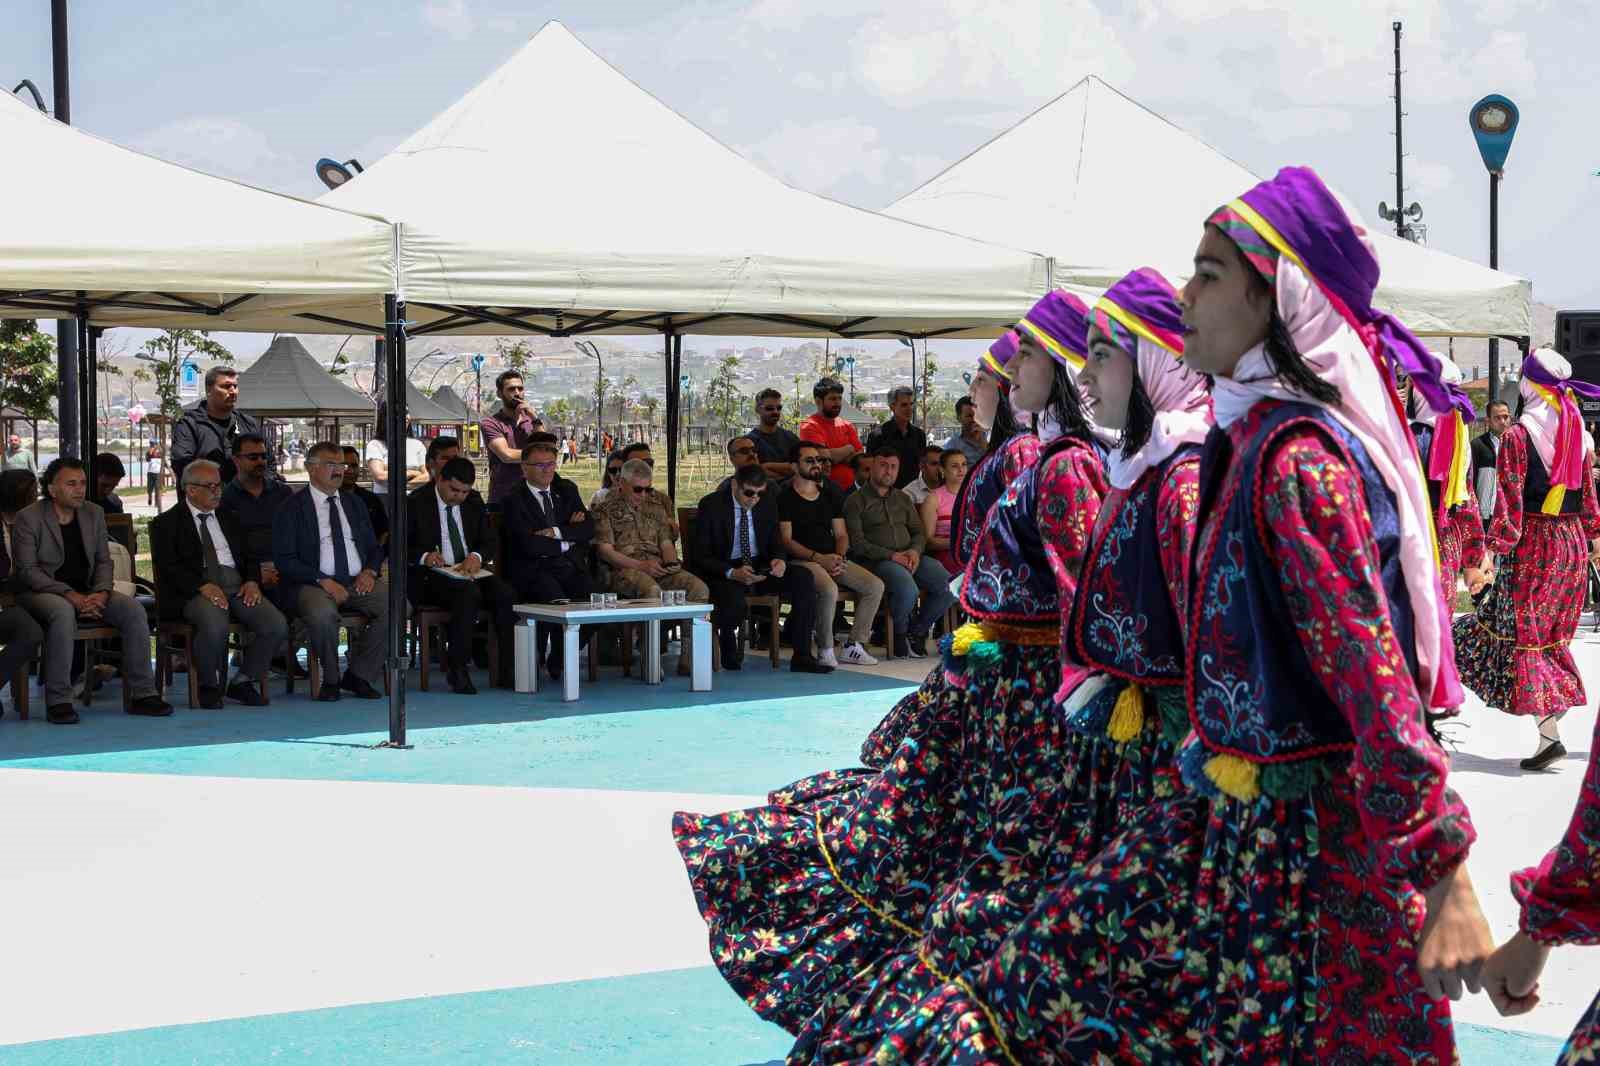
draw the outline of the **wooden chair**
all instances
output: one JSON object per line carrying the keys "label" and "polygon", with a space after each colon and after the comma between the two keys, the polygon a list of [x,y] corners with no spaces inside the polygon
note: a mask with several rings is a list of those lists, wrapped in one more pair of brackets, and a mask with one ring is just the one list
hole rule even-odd
{"label": "wooden chair", "polygon": [[[175,649],[182,654],[188,676],[188,705],[190,709],[198,708],[198,687],[194,682],[196,670],[193,652],[194,625],[180,620],[158,622],[156,628],[156,677],[158,693],[164,697],[167,688],[172,682],[173,671],[170,652]],[[228,629],[230,638],[236,638],[242,646],[249,629],[240,623],[230,623]],[[264,699],[270,704],[269,677],[267,671],[255,679]]]}
{"label": "wooden chair", "polygon": [[[758,609],[768,611],[770,624],[769,655],[770,666],[776,670],[780,665],[780,620],[782,601],[779,595],[747,595],[746,600],[749,609],[741,626],[740,636],[741,648],[747,648],[750,642],[751,614]],[[686,569],[690,567],[690,546],[694,542],[693,531],[697,515],[697,507],[681,507],[676,510],[682,534],[684,565]],[[713,641],[713,656],[720,670],[720,643]]]}
{"label": "wooden chair", "polygon": [[[290,620],[290,633],[288,644],[287,665],[292,666],[298,659],[299,650],[305,648],[307,655],[307,666],[309,690],[313,699],[320,692],[322,685],[321,665],[309,644],[304,623],[296,617]],[[339,612],[339,627],[351,635],[366,628],[370,623],[366,616],[356,612]],[[294,688],[294,672],[292,668],[287,673],[286,691],[292,695]],[[384,670],[384,691],[388,692],[388,671]]]}
{"label": "wooden chair", "polygon": [[108,513],[104,515],[109,539],[123,545],[133,557],[137,555],[137,536],[132,515],[124,513]]}
{"label": "wooden chair", "polygon": [[[452,613],[446,608],[425,605],[411,608],[410,623],[416,654],[419,664],[419,682],[421,691],[428,691],[430,671],[433,655],[431,634],[434,629],[447,626],[452,619]],[[499,676],[499,637],[491,631],[487,636],[487,650],[491,682]],[[486,626],[492,631],[492,619],[485,618]]]}

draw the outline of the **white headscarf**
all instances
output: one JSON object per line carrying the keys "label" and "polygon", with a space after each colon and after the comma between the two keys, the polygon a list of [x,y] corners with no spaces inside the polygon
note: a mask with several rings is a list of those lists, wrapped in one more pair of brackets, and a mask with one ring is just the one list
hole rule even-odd
{"label": "white headscarf", "polygon": [[[1519,384],[1519,393],[1523,401],[1523,409],[1518,421],[1526,430],[1547,472],[1553,476],[1555,469],[1555,454],[1561,418],[1560,408],[1552,405],[1524,375]],[[1538,348],[1530,357],[1558,380],[1565,381],[1572,377],[1572,366],[1564,356],[1549,348]],[[1594,450],[1594,439],[1586,432],[1581,432],[1585,454],[1592,454]]]}
{"label": "white headscarf", "polygon": [[1124,458],[1120,447],[1113,445],[1107,463],[1108,478],[1114,488],[1127,490],[1148,470],[1158,466],[1184,444],[1202,444],[1212,425],[1211,401],[1205,377],[1193,371],[1170,351],[1144,337],[1135,337],[1137,375],[1155,410],[1154,423],[1148,440],[1132,457]]}
{"label": "white headscarf", "polygon": [[1389,389],[1364,342],[1299,266],[1285,255],[1277,261],[1275,286],[1276,306],[1300,355],[1317,376],[1338,388],[1340,399],[1330,406],[1293,390],[1277,378],[1261,344],[1245,352],[1230,377],[1216,376],[1213,386],[1213,401],[1217,425],[1230,426],[1264,398],[1291,401],[1322,407],[1361,444],[1395,500],[1399,518],[1401,570],[1414,618],[1420,693],[1434,706],[1451,706],[1454,694],[1436,692],[1442,664],[1454,658],[1448,611],[1442,601],[1427,490],[1410,430],[1392,404]]}

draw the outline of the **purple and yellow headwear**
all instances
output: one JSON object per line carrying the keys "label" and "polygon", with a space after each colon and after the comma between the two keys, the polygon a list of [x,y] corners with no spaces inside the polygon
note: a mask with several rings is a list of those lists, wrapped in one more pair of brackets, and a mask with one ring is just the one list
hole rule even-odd
{"label": "purple and yellow headwear", "polygon": [[1438,362],[1403,324],[1370,304],[1379,278],[1379,265],[1360,228],[1352,224],[1335,197],[1311,168],[1287,167],[1219,209],[1206,222],[1222,231],[1269,284],[1275,280],[1278,259],[1284,256],[1299,265],[1345,321],[1359,334],[1373,358],[1381,360],[1391,384],[1397,372],[1409,377],[1425,401],[1437,411],[1458,410],[1469,420],[1476,415],[1463,392],[1451,389],[1440,380]]}
{"label": "purple and yellow headwear", "polygon": [[1147,267],[1141,267],[1124,276],[1098,299],[1092,311],[1091,323],[1123,350],[1137,359],[1136,338],[1145,338],[1181,359],[1184,350],[1182,313],[1176,290],[1159,272]]}
{"label": "purple and yellow headwear", "polygon": [[1032,337],[1055,359],[1075,374],[1082,368],[1086,360],[1089,307],[1076,296],[1061,290],[1052,290],[1039,300],[1017,324],[1016,329],[1019,334],[1025,333]]}
{"label": "purple and yellow headwear", "polygon": [[[1567,491],[1581,488],[1584,456],[1593,446],[1585,429],[1577,397],[1600,400],[1600,387],[1571,378],[1571,364],[1553,349],[1541,348],[1529,354],[1522,365],[1520,390],[1525,402],[1520,422],[1526,428],[1548,471],[1550,487],[1540,509],[1544,514],[1560,514]],[[1541,401],[1554,417],[1542,416],[1537,406]]]}
{"label": "purple and yellow headwear", "polygon": [[1007,365],[1019,348],[1019,339],[1014,329],[1007,329],[989,348],[979,359],[979,369],[988,371],[1005,384],[1009,384],[1012,379]]}

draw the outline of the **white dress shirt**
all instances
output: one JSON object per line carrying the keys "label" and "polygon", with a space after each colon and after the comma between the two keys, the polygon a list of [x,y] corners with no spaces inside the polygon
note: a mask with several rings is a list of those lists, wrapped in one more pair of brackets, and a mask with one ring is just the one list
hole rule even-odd
{"label": "white dress shirt", "polygon": [[219,565],[240,570],[232,554],[226,538],[223,534],[215,512],[202,512],[191,503],[185,502],[195,524],[196,530],[203,544],[204,536],[199,516],[203,513],[208,514],[212,542],[213,542]]}
{"label": "white dress shirt", "polygon": [[[460,505],[447,505],[435,492],[440,534],[440,555],[444,558],[446,566],[454,566],[464,561],[455,557],[450,537],[449,516],[451,509],[455,511],[456,524],[462,540],[465,545],[465,532],[460,512]],[[467,555],[477,557],[481,560],[481,555],[475,551],[469,551]],[[425,566],[427,552],[418,561]]]}
{"label": "white dress shirt", "polygon": [[[525,481],[524,485],[533,496],[546,520],[552,520],[555,512],[553,486],[543,489],[538,489],[530,483]],[[554,532],[556,538],[560,544],[560,550],[564,553],[570,550],[572,544],[563,537],[561,529],[552,521],[550,527]]]}
{"label": "white dress shirt", "polygon": [[343,506],[342,498],[336,493],[330,494],[310,485],[307,490],[311,494],[319,530],[319,569],[323,575],[332,578],[335,572],[335,556],[327,501],[331,499],[339,510],[352,579],[364,568],[364,563],[353,539],[353,531],[348,512]]}

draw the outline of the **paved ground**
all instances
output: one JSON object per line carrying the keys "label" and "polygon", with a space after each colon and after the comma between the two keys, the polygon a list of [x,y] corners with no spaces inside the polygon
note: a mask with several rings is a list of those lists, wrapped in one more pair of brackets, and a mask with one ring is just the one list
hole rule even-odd
{"label": "paved ground", "polygon": [[[536,696],[412,694],[412,751],[374,749],[385,729],[382,704],[275,699],[270,709],[187,712],[161,722],[125,718],[106,692],[76,730],[8,718],[0,724],[0,897],[10,906],[0,1064],[510,1063],[744,1066],[782,1060],[788,1037],[754,1017],[709,968],[703,932],[666,827],[674,808],[718,809],[756,802],[767,788],[824,767],[849,764],[861,737],[927,664],[813,677],[775,674],[754,659],[741,674],[718,674],[716,693],[690,694],[680,678],[652,690],[610,674],[577,705],[562,705],[548,689]],[[1553,774],[1522,776],[1515,761],[1531,748],[1532,727],[1471,706],[1460,729],[1455,784],[1469,798],[1481,836],[1470,865],[1498,934],[1515,927],[1505,876],[1555,841],[1575,795],[1595,714],[1575,711],[1567,728],[1572,757]],[[1478,999],[1456,1009],[1465,1064],[1548,1062],[1599,982],[1594,954],[1571,948],[1554,956],[1541,1010],[1511,1026]],[[1600,692],[1600,645],[1585,638],[1579,654],[1592,692]]]}

